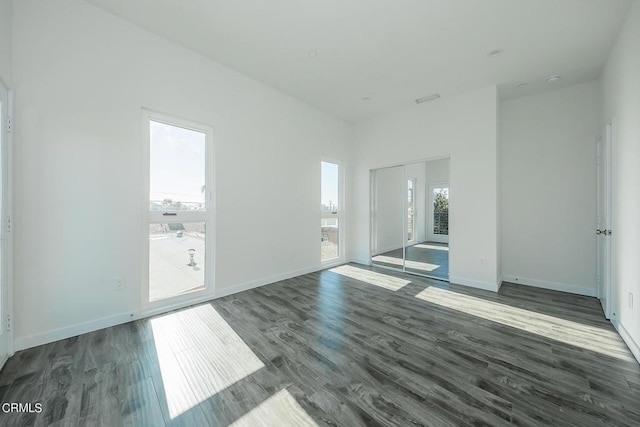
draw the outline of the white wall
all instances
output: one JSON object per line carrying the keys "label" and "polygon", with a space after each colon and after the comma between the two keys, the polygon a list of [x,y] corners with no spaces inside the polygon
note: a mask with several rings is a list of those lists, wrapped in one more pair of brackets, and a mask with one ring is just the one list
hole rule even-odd
{"label": "white wall", "polygon": [[596,292],[595,273],[596,239],[594,232],[596,225],[596,168],[595,164],[598,108],[597,83],[592,82],[507,101],[501,104],[500,144],[502,201],[502,264],[504,280],[594,296]]}
{"label": "white wall", "polygon": [[441,159],[433,160],[426,162],[426,179],[428,184],[448,182],[449,180],[449,159],[447,158]]}
{"label": "white wall", "polygon": [[[601,105],[600,130],[602,134],[605,124],[613,122],[614,134],[614,175],[615,195],[612,238],[615,256],[614,273],[614,303],[616,315],[613,322],[640,362],[640,264],[637,259],[640,252],[640,194],[637,187],[640,182],[640,12],[640,2],[634,2],[604,69],[600,82]],[[634,295],[634,307],[629,308],[629,292]]]}
{"label": "white wall", "polygon": [[356,147],[357,157],[353,176],[351,246],[350,258],[362,263],[368,263],[369,234],[369,170],[387,165],[405,163],[411,161],[450,156],[451,211],[450,216],[450,275],[453,282],[463,283],[495,290],[497,285],[496,166],[496,137],[497,95],[495,87],[491,87],[451,98],[444,97],[436,101],[419,105],[407,110],[361,122],[356,125]]}
{"label": "white wall", "polygon": [[0,0],[0,78],[4,80],[7,84],[11,85],[12,79],[12,8],[12,0]]}
{"label": "white wall", "polygon": [[[320,161],[323,156],[341,161],[349,169],[351,126],[79,0],[40,1],[26,0],[14,3],[14,82],[16,87],[15,182],[15,332],[17,349],[122,320],[138,312],[141,302],[142,247],[145,237],[143,226],[143,160],[142,107],[213,125],[216,163],[217,228],[214,233],[216,266],[215,277],[217,294],[320,268]],[[124,275],[128,288],[115,292],[111,278]]]}

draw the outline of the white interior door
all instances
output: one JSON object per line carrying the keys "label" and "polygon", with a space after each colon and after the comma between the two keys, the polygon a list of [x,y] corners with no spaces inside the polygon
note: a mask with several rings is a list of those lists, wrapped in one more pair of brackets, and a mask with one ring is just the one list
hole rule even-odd
{"label": "white interior door", "polygon": [[1,230],[0,235],[1,242],[0,247],[0,368],[12,352],[10,304],[9,279],[9,263],[8,261],[10,253],[9,236],[10,227],[9,216],[9,172],[9,142],[10,120],[9,92],[0,79],[0,155],[1,159],[0,164],[0,187],[2,191],[2,195],[0,205]]}
{"label": "white interior door", "polygon": [[612,164],[611,159],[612,127],[610,124],[606,126],[605,137],[598,140],[597,151],[597,226],[596,230],[597,248],[596,279],[598,291],[598,295],[606,318],[610,318],[612,310],[611,298],[611,273],[612,251],[611,239],[612,217]]}
{"label": "white interior door", "polygon": [[449,243],[448,223],[449,213],[448,205],[449,195],[449,187],[448,183],[440,183],[438,184],[431,184],[428,186],[429,208],[429,214],[427,224],[427,239],[432,242]]}

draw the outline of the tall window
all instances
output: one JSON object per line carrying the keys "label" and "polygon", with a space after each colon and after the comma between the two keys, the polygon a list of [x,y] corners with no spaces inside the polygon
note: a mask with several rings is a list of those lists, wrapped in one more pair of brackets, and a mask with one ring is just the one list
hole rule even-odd
{"label": "tall window", "polygon": [[328,261],[339,258],[341,254],[340,247],[340,222],[341,218],[340,193],[340,166],[334,163],[322,161],[321,164],[321,261]]}
{"label": "tall window", "polygon": [[149,243],[148,302],[177,297],[206,290],[209,264],[207,260],[207,234],[211,209],[209,196],[212,189],[207,185],[211,174],[207,169],[211,132],[209,128],[176,119],[149,113],[147,119],[149,142],[149,189],[148,222]]}

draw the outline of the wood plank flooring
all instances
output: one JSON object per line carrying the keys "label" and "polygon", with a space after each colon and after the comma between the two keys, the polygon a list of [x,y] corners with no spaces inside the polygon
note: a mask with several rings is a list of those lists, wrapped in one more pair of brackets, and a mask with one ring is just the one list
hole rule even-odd
{"label": "wood plank flooring", "polygon": [[176,425],[191,426],[453,426],[552,425],[563,426],[640,426],[640,367],[603,315],[596,299],[507,284],[496,294],[355,264],[349,265],[309,274],[192,307],[18,352],[0,373],[0,397],[3,402],[43,403],[42,413],[0,415],[1,426],[151,426]]}

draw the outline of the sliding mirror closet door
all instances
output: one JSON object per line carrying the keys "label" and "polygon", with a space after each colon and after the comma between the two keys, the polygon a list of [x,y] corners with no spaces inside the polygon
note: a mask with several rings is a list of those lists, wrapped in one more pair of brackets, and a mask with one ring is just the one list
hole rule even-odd
{"label": "sliding mirror closet door", "polygon": [[[443,280],[449,280],[448,212],[449,208],[449,159],[439,159],[430,161],[408,164],[404,167],[408,186],[413,186],[415,195],[407,194],[407,227],[411,228],[410,219],[415,218],[415,229],[416,239],[405,241],[405,272]],[[412,211],[411,206],[416,206]]]}
{"label": "sliding mirror closet door", "polygon": [[449,212],[449,158],[409,163],[399,166],[371,170],[371,265],[394,269],[417,275],[448,281],[449,274],[448,216]]}
{"label": "sliding mirror closet door", "polygon": [[371,212],[371,264],[377,266],[404,270],[404,241],[406,237],[405,222],[404,217],[406,213],[404,200],[406,191],[405,187],[404,166],[393,167],[378,169],[371,172],[372,201]]}
{"label": "sliding mirror closet door", "polygon": [[405,271],[418,274],[429,274],[435,267],[426,261],[424,252],[422,248],[426,239],[426,194],[425,190],[426,176],[426,162],[417,162],[408,164],[404,166],[405,199],[404,201],[406,214],[404,218],[404,226],[406,230],[405,247],[404,253],[405,257]]}

